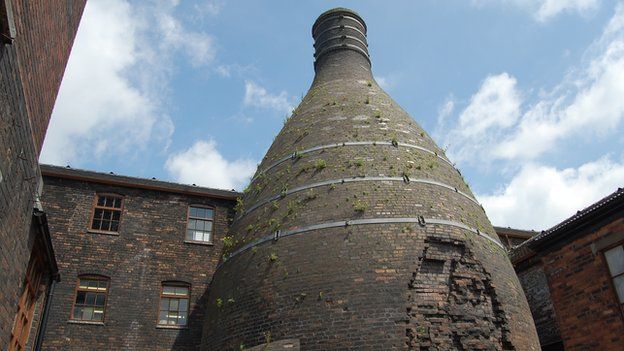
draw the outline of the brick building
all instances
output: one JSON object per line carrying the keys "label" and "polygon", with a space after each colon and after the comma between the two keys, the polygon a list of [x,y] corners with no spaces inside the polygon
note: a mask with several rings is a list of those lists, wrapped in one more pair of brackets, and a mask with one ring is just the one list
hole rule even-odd
{"label": "brick building", "polygon": [[237,193],[228,191],[51,166],[41,165],[45,188],[41,199],[49,215],[49,223],[58,263],[63,278],[55,287],[42,350],[76,350],[99,349],[122,350],[197,350],[201,339],[202,326],[207,302],[205,294],[222,251]]}
{"label": "brick building", "polygon": [[38,1],[16,0],[0,0],[0,348],[12,351],[33,347],[37,340],[38,321],[45,305],[45,287],[58,275],[48,231],[45,212],[36,202],[36,197],[42,186],[37,159],[40,152],[44,136],[85,3],[85,0],[54,0]]}
{"label": "brick building", "polygon": [[538,232],[526,230],[521,230],[508,227],[503,227],[493,226],[500,241],[505,247],[508,251],[509,250],[519,245],[528,240],[534,236],[538,234]]}
{"label": "brick building", "polygon": [[543,232],[515,248],[510,254],[531,308],[543,350],[595,350],[608,351],[622,350],[624,341],[624,188],[617,191],[577,213],[549,230]]}

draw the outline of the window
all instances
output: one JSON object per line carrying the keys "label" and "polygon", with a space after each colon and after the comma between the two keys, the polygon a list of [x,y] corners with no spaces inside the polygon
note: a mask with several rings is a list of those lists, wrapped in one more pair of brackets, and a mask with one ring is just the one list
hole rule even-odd
{"label": "window", "polygon": [[188,310],[189,304],[189,285],[182,283],[166,283],[162,285],[161,298],[159,308],[159,317],[158,324],[164,326],[173,326],[182,327],[187,325]]}
{"label": "window", "polygon": [[118,232],[120,219],[122,210],[123,198],[117,195],[97,195],[97,197],[93,213],[93,217],[90,228],[92,230],[110,232]]}
{"label": "window", "polygon": [[620,304],[624,304],[624,246],[620,245],[605,251],[605,256],[613,282]]}
{"label": "window", "polygon": [[187,226],[186,239],[191,241],[208,242],[208,243],[212,242],[212,230],[213,226],[214,210],[211,208],[195,206],[189,206]]}
{"label": "window", "polygon": [[11,44],[16,35],[16,30],[14,21],[12,8],[10,0],[0,0],[0,43]]}
{"label": "window", "polygon": [[79,321],[87,321],[102,322],[104,319],[106,302],[107,298],[109,281],[107,278],[94,276],[85,276],[79,278],[76,290],[76,296],[72,313],[72,319]]}

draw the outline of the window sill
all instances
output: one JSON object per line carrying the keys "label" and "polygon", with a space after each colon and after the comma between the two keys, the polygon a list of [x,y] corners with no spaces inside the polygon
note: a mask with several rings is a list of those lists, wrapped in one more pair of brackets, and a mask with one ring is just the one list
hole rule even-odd
{"label": "window sill", "polygon": [[94,234],[109,235],[113,236],[117,236],[121,235],[117,232],[104,231],[94,230],[90,230],[92,229],[88,230],[87,229],[87,233]]}
{"label": "window sill", "polygon": [[166,325],[157,325],[156,328],[159,329],[169,329],[180,330],[189,329],[188,326],[184,326]]}
{"label": "window sill", "polygon": [[71,324],[75,324],[94,325],[103,326],[105,325],[104,322],[87,321],[73,320],[68,320],[68,323]]}
{"label": "window sill", "polygon": [[209,246],[213,246],[215,245],[211,242],[200,241],[188,240],[184,240],[184,243],[191,244],[200,245]]}

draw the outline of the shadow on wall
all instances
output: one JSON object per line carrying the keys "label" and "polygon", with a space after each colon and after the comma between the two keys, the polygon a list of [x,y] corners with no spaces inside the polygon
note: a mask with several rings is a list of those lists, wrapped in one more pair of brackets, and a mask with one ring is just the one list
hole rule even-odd
{"label": "shadow on wall", "polygon": [[196,302],[195,308],[192,309],[188,317],[189,324],[187,329],[183,329],[179,330],[175,340],[172,345],[171,350],[181,350],[196,351],[200,350],[205,313],[208,306],[208,291],[206,289]]}

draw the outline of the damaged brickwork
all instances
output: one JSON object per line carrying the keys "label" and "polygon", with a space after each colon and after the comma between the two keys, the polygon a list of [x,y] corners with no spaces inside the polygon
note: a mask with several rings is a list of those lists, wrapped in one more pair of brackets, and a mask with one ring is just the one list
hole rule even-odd
{"label": "damaged brickwork", "polygon": [[439,350],[516,350],[510,339],[507,319],[498,299],[490,276],[463,242],[428,236],[423,253],[419,260],[419,268],[414,273],[408,285],[407,327],[406,332],[408,350],[430,351]]}

